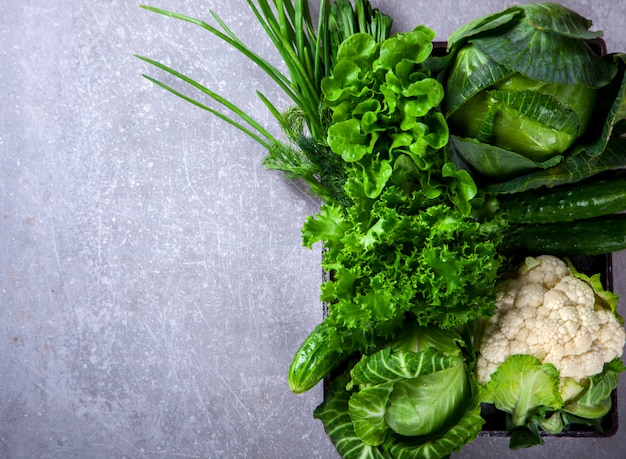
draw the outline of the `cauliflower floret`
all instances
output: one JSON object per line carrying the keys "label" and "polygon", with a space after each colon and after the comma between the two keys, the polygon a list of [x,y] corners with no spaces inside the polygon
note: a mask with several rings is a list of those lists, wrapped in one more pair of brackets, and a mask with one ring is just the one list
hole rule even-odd
{"label": "cauliflower floret", "polygon": [[544,303],[544,299],[547,289],[542,285],[538,283],[528,283],[522,285],[520,288],[510,293],[515,295],[515,302],[514,306],[518,308],[523,307],[531,309],[537,309]]}
{"label": "cauliflower floret", "polygon": [[539,284],[544,286],[549,289],[553,288],[560,280],[571,273],[566,263],[562,260],[556,257],[548,255],[542,255],[533,259],[534,263],[525,263],[520,267],[518,279],[522,282],[532,284]]}
{"label": "cauliflower floret", "polygon": [[561,290],[552,289],[545,292],[543,300],[543,304],[539,304],[536,309],[544,308],[549,311],[551,316],[552,311],[558,311],[568,304],[573,304],[568,296]]}
{"label": "cauliflower floret", "polygon": [[494,329],[490,335],[483,335],[485,339],[483,341],[481,348],[483,357],[487,360],[495,363],[499,365],[501,363],[507,358],[502,356],[510,355],[510,349],[509,342],[499,329]]}
{"label": "cauliflower floret", "polygon": [[626,341],[626,331],[614,313],[596,302],[596,293],[589,283],[573,274],[565,262],[554,256],[545,255],[527,260],[519,269],[517,275],[502,285],[496,300],[497,311],[487,323],[481,340],[477,362],[477,378],[480,383],[486,383],[492,374],[509,356],[517,354],[530,354],[547,363],[552,363],[559,371],[562,378],[572,378],[579,381],[586,377],[601,372],[605,363],[622,356],[624,345]]}
{"label": "cauliflower floret", "polygon": [[513,340],[509,342],[510,350],[510,355],[521,354],[532,354],[531,349],[529,345],[525,339],[518,338]]}
{"label": "cauliflower floret", "polygon": [[520,329],[524,328],[524,319],[518,310],[509,310],[501,316],[499,321],[500,331],[509,342],[515,340],[518,333]]}
{"label": "cauliflower floret", "polygon": [[577,335],[581,327],[582,319],[578,309],[572,305],[564,305],[561,309],[552,311],[549,316],[554,320],[556,320],[558,325],[557,334],[560,340],[564,342],[569,342]]}
{"label": "cauliflower floret", "polygon": [[605,359],[610,360],[622,356],[624,344],[626,340],[626,331],[622,325],[617,321],[611,312],[605,309],[601,309],[596,312],[600,326],[597,342],[601,347],[602,352],[606,356]]}
{"label": "cauliflower floret", "polygon": [[561,378],[571,378],[575,380],[581,380],[580,375],[594,375],[602,371],[604,363],[604,357],[601,351],[597,349],[591,349],[587,352],[580,355],[567,355],[565,356],[557,362],[548,362],[554,364],[559,369]]}
{"label": "cauliflower floret", "polygon": [[560,280],[553,288],[553,290],[557,290],[562,292],[569,297],[569,298],[573,303],[581,305],[590,305],[591,308],[595,303],[595,295],[592,287],[586,282],[571,275],[567,275]]}
{"label": "cauliflower floret", "polygon": [[483,359],[477,361],[475,372],[476,378],[479,383],[485,383],[489,381],[491,374],[495,372],[500,364],[486,360],[487,359]]}
{"label": "cauliflower floret", "polygon": [[500,289],[497,294],[497,298],[498,310],[495,312],[498,313],[505,312],[515,307],[515,303],[517,295],[519,288],[519,282],[513,280],[508,283],[507,288]]}

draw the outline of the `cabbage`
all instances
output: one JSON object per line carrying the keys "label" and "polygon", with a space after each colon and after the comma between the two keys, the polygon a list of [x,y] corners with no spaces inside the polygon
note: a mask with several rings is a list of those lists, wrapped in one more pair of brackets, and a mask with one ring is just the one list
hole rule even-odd
{"label": "cabbage", "polygon": [[613,127],[623,121],[626,108],[622,102],[626,86],[624,75],[624,55],[601,56],[589,46],[589,42],[602,36],[602,31],[590,31],[591,21],[560,5],[549,3],[532,3],[511,7],[501,12],[480,18],[460,28],[450,36],[442,78],[445,82],[444,113],[450,128],[449,153],[453,158],[485,182],[496,185],[492,190],[500,192],[517,192],[527,188],[570,182],[626,164],[626,148],[620,138],[610,144]]}
{"label": "cabbage", "polygon": [[456,332],[443,331],[436,327],[422,327],[412,322],[400,338],[371,355],[365,355],[350,369],[332,381],[326,400],[315,410],[315,417],[322,421],[331,440],[342,457],[374,458],[379,457],[445,457],[474,439],[480,431],[484,422],[480,414],[480,396],[474,377],[467,369],[461,346],[463,341]]}
{"label": "cabbage", "polygon": [[[518,154],[537,163],[542,163],[557,155],[563,154],[587,128],[595,101],[597,91],[580,82],[572,85],[564,85],[533,80],[518,72],[473,96],[451,115],[448,121],[451,128],[460,136],[473,138]],[[464,48],[458,56],[466,55]],[[488,174],[493,172],[489,170],[484,170]],[[502,174],[496,170],[495,174]]]}

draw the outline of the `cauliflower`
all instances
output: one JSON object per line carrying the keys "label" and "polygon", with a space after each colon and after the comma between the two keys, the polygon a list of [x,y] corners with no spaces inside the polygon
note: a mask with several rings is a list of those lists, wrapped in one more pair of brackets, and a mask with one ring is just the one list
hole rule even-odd
{"label": "cauliflower", "polygon": [[[597,277],[591,278],[575,272],[562,260],[553,256],[544,255],[534,258],[529,258],[522,264],[513,278],[507,280],[500,289],[496,302],[497,311],[486,323],[479,345],[476,370],[477,379],[482,384],[486,384],[497,369],[509,356],[521,354],[534,356],[542,362],[554,365],[559,372],[562,381],[570,379],[580,382],[585,378],[602,372],[604,364],[622,356],[626,335],[621,319],[614,311],[618,296],[602,290]],[[610,301],[604,301],[608,295]]]}

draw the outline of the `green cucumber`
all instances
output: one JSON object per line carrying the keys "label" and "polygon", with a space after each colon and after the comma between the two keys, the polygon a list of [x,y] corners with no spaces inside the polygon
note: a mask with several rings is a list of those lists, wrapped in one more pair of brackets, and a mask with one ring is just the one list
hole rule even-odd
{"label": "green cucumber", "polygon": [[557,256],[564,256],[585,255],[590,256],[603,254],[626,249],[626,214],[615,214],[613,215],[567,223],[530,224],[512,225],[506,232],[500,249],[506,253],[551,254]]}
{"label": "green cucumber", "polygon": [[301,393],[305,392],[313,387],[344,361],[347,356],[345,351],[339,346],[333,346],[333,338],[332,340],[333,329],[328,326],[326,322],[321,322],[305,340],[296,353],[289,369],[288,378],[288,383],[291,390],[295,393]]}
{"label": "green cucumber", "polygon": [[505,214],[509,222],[513,225],[520,223],[525,224],[538,223],[569,222],[613,214],[626,210],[626,177],[617,177],[591,180],[556,187],[551,189],[541,188],[513,194],[498,196],[500,208]]}

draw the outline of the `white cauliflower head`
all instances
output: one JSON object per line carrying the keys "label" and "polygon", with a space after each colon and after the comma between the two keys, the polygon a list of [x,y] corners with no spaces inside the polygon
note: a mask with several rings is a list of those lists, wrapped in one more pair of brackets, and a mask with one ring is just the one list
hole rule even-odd
{"label": "white cauliflower head", "polygon": [[508,280],[501,287],[496,302],[497,311],[485,325],[479,348],[476,371],[478,381],[483,384],[489,381],[491,375],[510,355],[525,354],[535,356],[543,362],[552,364],[559,370],[561,378],[571,378],[578,381],[601,372],[605,363],[621,356],[626,342],[626,331],[616,315],[597,301],[597,293],[589,282],[573,273],[564,261],[554,256],[544,255],[534,258],[529,258],[518,270],[514,278]]}

